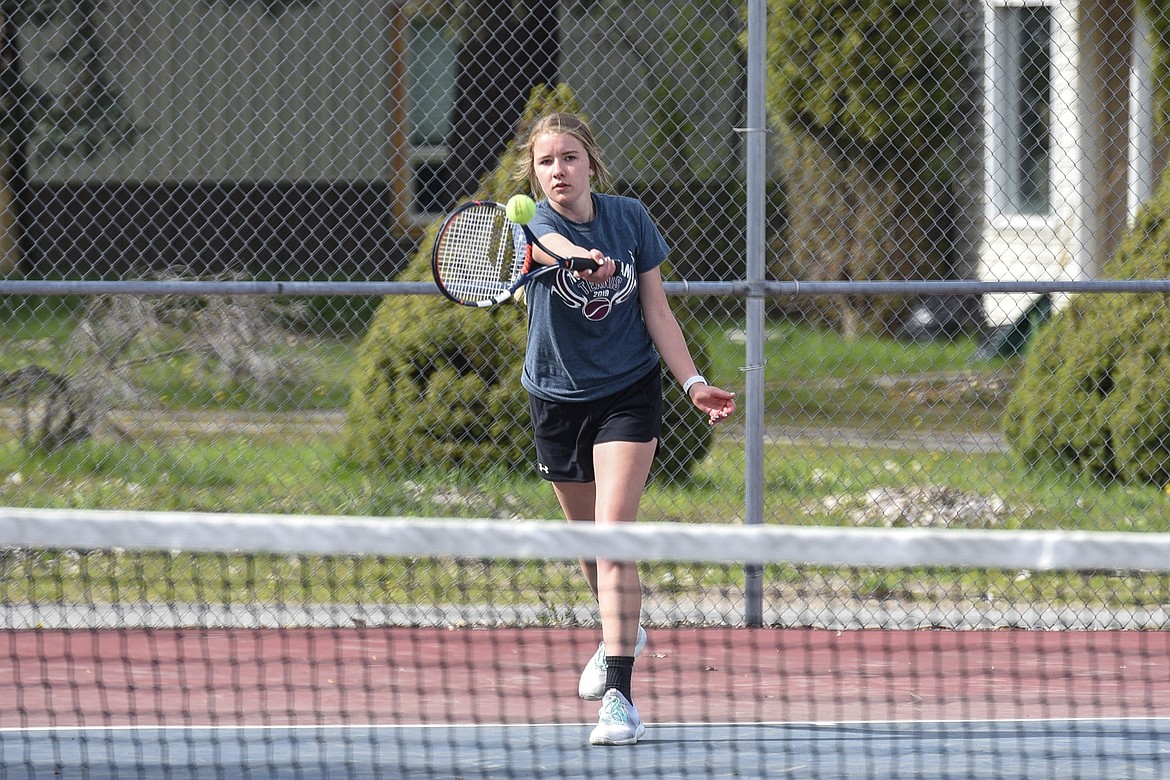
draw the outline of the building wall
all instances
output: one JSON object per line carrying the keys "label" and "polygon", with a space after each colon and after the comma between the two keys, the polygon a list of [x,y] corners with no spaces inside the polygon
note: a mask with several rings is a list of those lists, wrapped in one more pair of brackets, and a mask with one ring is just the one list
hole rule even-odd
{"label": "building wall", "polygon": [[[615,178],[626,181],[665,181],[742,175],[741,138],[736,132],[744,115],[744,70],[738,37],[742,30],[741,3],[724,0],[675,4],[646,1],[605,4],[606,12],[600,15],[582,9],[583,4],[566,3],[562,23],[562,78],[572,87],[592,121]],[[688,4],[694,17],[679,16]]]}
{"label": "building wall", "polygon": [[[369,0],[105,0],[99,3],[45,2],[46,13],[24,18],[19,34],[23,74],[39,97],[31,134],[23,206],[28,229],[22,249],[24,267],[54,273],[129,272],[159,265],[301,274],[343,268],[349,273],[391,273],[434,216],[415,204],[417,156],[444,151],[409,145],[408,25],[401,4]],[[697,1],[692,17],[680,17],[676,5],[647,0],[639,3],[563,4],[561,78],[573,88],[594,122],[616,180],[638,183],[740,175],[738,117],[742,115],[742,65],[737,50],[742,21],[732,0]],[[454,95],[426,95],[440,104]],[[358,258],[343,253],[359,246]]]}
{"label": "building wall", "polygon": [[[33,136],[29,175],[34,182],[315,181],[372,181],[388,177],[389,143],[385,113],[392,81],[389,43],[390,17],[385,4],[359,0],[319,0],[270,11],[266,3],[195,0],[111,0],[97,5],[96,35],[87,36],[90,51],[62,57],[84,21],[76,14],[20,29],[25,78],[57,99],[64,110],[101,95],[117,104],[105,111],[107,128],[87,127],[82,117],[42,121]],[[62,144],[61,134],[91,135],[93,143]]]}

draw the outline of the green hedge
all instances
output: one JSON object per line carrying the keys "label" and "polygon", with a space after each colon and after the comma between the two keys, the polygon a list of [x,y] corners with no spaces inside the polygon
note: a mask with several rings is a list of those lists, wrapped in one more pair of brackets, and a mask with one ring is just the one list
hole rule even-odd
{"label": "green hedge", "polygon": [[[1020,379],[1006,410],[1005,429],[1012,446],[1031,463],[1058,464],[1100,479],[1163,486],[1170,482],[1170,296],[1159,294],[1086,294],[1078,296],[1039,334],[1030,350]],[[1119,251],[1101,271],[1102,278],[1137,279],[1170,278],[1170,194],[1164,180],[1158,194],[1139,216]]]}

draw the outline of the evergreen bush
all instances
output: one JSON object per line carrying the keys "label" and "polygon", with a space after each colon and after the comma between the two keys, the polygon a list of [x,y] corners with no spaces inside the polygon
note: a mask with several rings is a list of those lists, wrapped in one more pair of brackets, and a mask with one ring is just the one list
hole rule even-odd
{"label": "evergreen bush", "polygon": [[[427,468],[456,468],[473,474],[502,464],[523,464],[534,456],[526,393],[520,383],[526,340],[526,313],[522,304],[504,304],[485,310],[468,310],[437,296],[392,296],[381,301],[363,341],[355,369],[346,433],[349,457],[363,465],[408,473]],[[694,409],[665,370],[664,429],[655,470],[657,476],[681,480],[709,451],[712,435],[702,414]],[[502,201],[528,186],[513,179],[518,166],[518,140],[511,141],[495,170],[487,174],[475,198]],[[538,117],[552,110],[581,111],[573,95],[564,85],[555,89],[540,86],[533,90],[521,124],[521,132]],[[438,224],[432,226],[400,279],[408,281],[430,280],[430,251]],[[700,370],[706,363],[699,344],[691,345]],[[688,330],[685,311],[680,313],[684,332]]]}
{"label": "evergreen bush", "polygon": [[[1039,333],[1027,356],[1020,379],[1006,409],[1005,432],[1014,449],[1029,462],[1059,465],[1104,481],[1166,485],[1170,480],[1170,296],[1159,294],[1087,294],[1074,297],[1066,308]],[[1102,268],[1102,278],[1135,279],[1170,279],[1170,191],[1165,180],[1157,195],[1143,210],[1115,256]]]}

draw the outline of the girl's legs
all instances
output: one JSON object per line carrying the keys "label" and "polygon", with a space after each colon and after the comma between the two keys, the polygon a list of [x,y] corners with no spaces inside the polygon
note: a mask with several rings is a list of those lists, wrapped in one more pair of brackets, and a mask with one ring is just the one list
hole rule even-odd
{"label": "girl's legs", "polygon": [[[584,483],[561,482],[553,484],[554,492],[567,520],[571,522],[595,522],[596,486],[594,482]],[[595,598],[597,597],[597,566],[594,560],[580,559],[580,568]]]}
{"label": "girl's legs", "polygon": [[[555,493],[567,519],[571,521],[591,521],[601,524],[632,522],[637,519],[639,504],[656,450],[657,442],[615,442],[602,442],[593,447],[595,479],[592,483],[554,483]],[[641,591],[636,562],[602,559],[597,561],[581,561],[582,570],[591,589],[598,598],[606,654],[616,656],[634,656],[641,608]]]}

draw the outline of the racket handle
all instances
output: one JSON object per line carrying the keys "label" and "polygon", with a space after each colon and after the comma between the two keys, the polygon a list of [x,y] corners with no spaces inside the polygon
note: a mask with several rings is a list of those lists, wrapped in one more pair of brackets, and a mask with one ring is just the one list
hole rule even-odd
{"label": "racket handle", "polygon": [[538,248],[547,255],[554,259],[559,267],[573,271],[589,271],[599,269],[601,264],[589,257],[573,257],[565,258],[551,251],[540,242],[528,225],[521,225],[520,227],[528,243]]}
{"label": "racket handle", "polygon": [[591,258],[585,257],[564,258],[562,265],[569,270],[576,271],[590,271],[600,268],[600,264]]}

